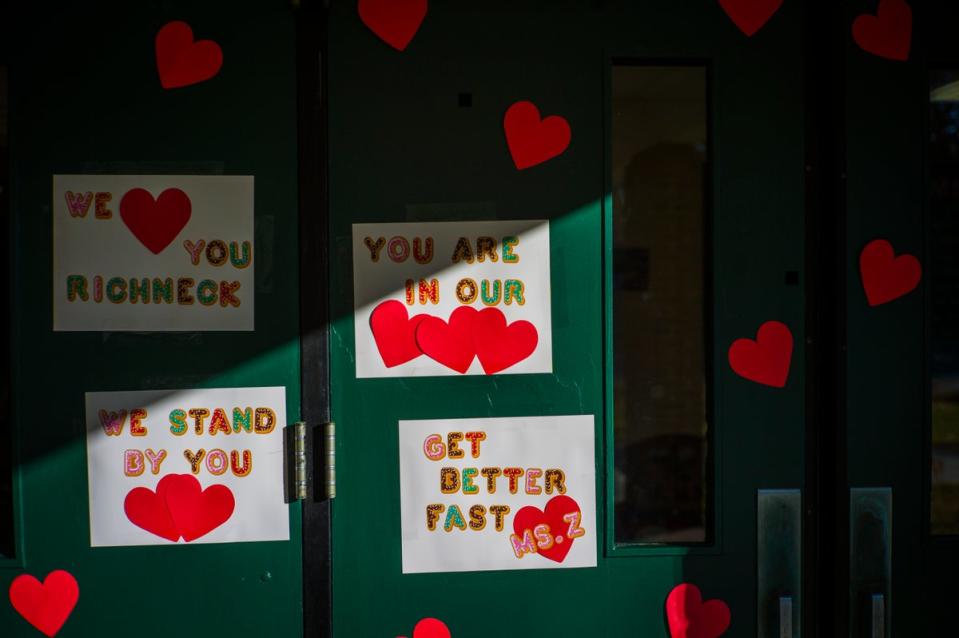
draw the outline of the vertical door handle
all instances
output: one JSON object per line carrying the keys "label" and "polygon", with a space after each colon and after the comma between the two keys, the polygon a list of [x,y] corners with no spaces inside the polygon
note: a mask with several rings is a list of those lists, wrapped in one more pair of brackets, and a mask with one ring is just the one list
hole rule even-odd
{"label": "vertical door handle", "polygon": [[800,490],[758,490],[757,499],[757,638],[799,638],[801,634],[801,597],[802,589],[801,576],[802,554],[802,500]]}
{"label": "vertical door handle", "polygon": [[890,487],[876,488],[851,488],[850,493],[850,564],[849,568],[850,638],[886,638],[889,634],[887,629],[890,625],[892,600],[892,491]]}
{"label": "vertical door handle", "polygon": [[779,598],[779,638],[793,638],[793,600],[791,596],[784,596]]}

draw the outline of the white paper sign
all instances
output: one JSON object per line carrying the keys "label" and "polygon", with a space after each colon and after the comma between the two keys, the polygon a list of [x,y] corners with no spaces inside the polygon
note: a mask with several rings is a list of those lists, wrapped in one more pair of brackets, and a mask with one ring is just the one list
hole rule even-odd
{"label": "white paper sign", "polygon": [[403,573],[596,567],[597,535],[595,496],[594,416],[571,416],[399,421],[400,483]]}
{"label": "white paper sign", "polygon": [[112,546],[289,540],[288,506],[284,502],[283,475],[283,428],[286,423],[284,387],[222,389],[92,392],[86,394],[87,453],[89,490],[91,546]]}
{"label": "white paper sign", "polygon": [[249,176],[121,175],[57,175],[53,177],[53,267],[54,331],[230,331],[254,330],[254,179]]}
{"label": "white paper sign", "polygon": [[525,373],[551,373],[552,365],[549,227],[548,221],[487,221],[471,222],[357,224],[353,226],[353,266],[357,377],[439,376],[468,374]]}

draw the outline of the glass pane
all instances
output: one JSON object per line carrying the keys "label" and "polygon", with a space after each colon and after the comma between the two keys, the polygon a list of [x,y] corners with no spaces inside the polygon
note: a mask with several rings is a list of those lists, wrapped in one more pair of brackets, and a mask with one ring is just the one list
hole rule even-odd
{"label": "glass pane", "polygon": [[930,373],[932,389],[931,530],[933,534],[959,534],[959,71],[934,71],[931,75],[930,113],[931,137],[929,149],[930,203],[930,220],[928,230],[928,247],[927,282],[931,295],[930,349]]}
{"label": "glass pane", "polygon": [[706,475],[708,446],[705,312],[711,307],[704,274],[707,143],[707,73],[704,67],[616,66],[612,69],[613,312],[615,467],[615,538],[617,543],[694,543],[707,541],[708,493]]}

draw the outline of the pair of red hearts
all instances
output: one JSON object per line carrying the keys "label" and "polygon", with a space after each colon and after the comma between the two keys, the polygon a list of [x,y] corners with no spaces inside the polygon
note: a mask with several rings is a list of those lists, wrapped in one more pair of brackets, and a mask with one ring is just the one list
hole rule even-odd
{"label": "pair of red hearts", "polygon": [[718,638],[729,628],[731,621],[731,613],[726,603],[721,600],[714,599],[703,602],[700,590],[695,585],[684,583],[675,587],[668,596],[666,602],[666,613],[671,638]]}
{"label": "pair of red hearts", "polygon": [[467,372],[474,358],[478,358],[485,373],[494,374],[510,367],[529,357],[538,345],[538,334],[534,325],[527,321],[517,321],[507,325],[505,315],[497,308],[486,308],[480,311],[468,306],[461,306],[454,310],[448,322],[423,313],[409,318],[406,306],[399,301],[389,300],[378,305],[371,314],[370,325],[381,358],[387,367],[394,367],[412,360],[423,354],[443,365],[462,374]]}
{"label": "pair of red hearts", "polygon": [[[866,14],[858,16],[854,22],[852,30],[854,41],[865,51],[880,57],[895,60],[904,61],[908,59],[911,46],[912,26],[912,11],[906,0],[880,0],[876,15]],[[762,28],[782,6],[784,0],[719,0],[719,4],[736,25],[748,36],[752,36]]]}
{"label": "pair of red hearts", "polygon": [[559,495],[549,500],[543,511],[531,505],[523,507],[515,515],[513,525],[515,535],[522,538],[528,530],[534,530],[538,525],[547,524],[554,539],[552,546],[547,549],[538,548],[537,553],[543,557],[558,563],[563,563],[570,550],[576,538],[564,538],[571,524],[563,518],[572,513],[580,514],[581,510],[577,502],[569,496]]}
{"label": "pair of red hearts", "polygon": [[71,614],[77,603],[79,596],[79,587],[75,578],[69,573],[63,570],[57,570],[49,573],[42,583],[35,577],[28,574],[21,574],[14,579],[9,588],[9,598],[14,609],[29,623],[46,636],[51,637],[57,634]]}
{"label": "pair of red hearts", "polygon": [[182,537],[187,543],[204,536],[224,523],[231,517],[235,507],[235,500],[232,491],[224,485],[213,485],[202,491],[199,481],[192,474],[170,474],[160,479],[155,492],[145,487],[136,487],[128,493],[124,502],[124,510],[129,520],[135,525],[151,533],[174,542]]}

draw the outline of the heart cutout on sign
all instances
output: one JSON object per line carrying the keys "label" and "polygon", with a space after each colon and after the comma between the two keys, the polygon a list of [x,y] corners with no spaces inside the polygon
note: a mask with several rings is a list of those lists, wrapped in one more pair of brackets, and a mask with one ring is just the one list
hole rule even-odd
{"label": "heart cutout on sign", "polygon": [[75,578],[69,573],[63,570],[57,570],[49,573],[41,585],[37,578],[28,574],[21,574],[14,579],[9,588],[9,598],[14,609],[29,623],[46,636],[51,637],[57,634],[71,614],[79,598],[79,587]]}
{"label": "heart cutout on sign", "polygon": [[775,14],[782,6],[784,0],[718,0],[721,7],[741,31],[750,37],[760,30]]}
{"label": "heart cutout on sign", "polygon": [[671,638],[718,638],[730,627],[731,615],[728,605],[720,599],[714,599],[703,602],[700,591],[695,585],[684,583],[675,587],[668,596],[666,602],[666,613]]}
{"label": "heart cutout on sign", "polygon": [[910,55],[912,32],[912,10],[908,3],[903,0],[880,0],[876,15],[865,14],[857,17],[853,24],[853,38],[860,47],[867,52],[883,58],[899,61],[906,61]]}
{"label": "heart cutout on sign", "polygon": [[439,318],[430,316],[421,321],[415,332],[417,345],[424,354],[441,364],[462,374],[467,372],[476,354],[473,337],[473,329],[475,318],[479,314],[474,308],[467,306],[460,306],[452,312],[448,323]]}
{"label": "heart cutout on sign", "polygon": [[863,249],[860,256],[860,273],[863,287],[870,307],[887,303],[907,294],[916,288],[921,280],[922,268],[918,258],[909,254],[903,254],[897,257],[892,246],[887,240],[879,239],[869,242]]}
{"label": "heart cutout on sign", "polygon": [[[560,563],[564,561],[571,548],[575,538],[567,538],[568,532],[573,526],[573,522],[578,522],[581,511],[577,502],[569,496],[559,495],[549,500],[543,511],[533,506],[526,506],[520,509],[515,516],[513,525],[514,533],[517,537],[523,538],[528,530],[532,532],[539,525],[549,525],[549,535],[553,538],[553,544],[549,548],[537,547],[537,553],[550,560]],[[576,521],[571,521],[564,518],[572,514],[578,515]]]}
{"label": "heart cutout on sign", "polygon": [[224,523],[231,517],[235,507],[235,499],[231,490],[225,485],[212,485],[203,491],[199,482],[192,474],[168,474],[159,481],[155,492],[143,487],[135,488],[128,493],[124,502],[124,510],[130,522],[149,532],[175,542],[182,536],[187,543],[207,534]]}
{"label": "heart cutout on sign", "polygon": [[491,375],[508,368],[526,359],[535,351],[538,341],[538,334],[534,325],[527,321],[517,321],[508,325],[504,313],[497,308],[486,308],[478,313],[473,322],[473,343],[478,358],[486,374]]}
{"label": "heart cutout on sign", "polygon": [[123,222],[135,237],[152,253],[158,254],[171,244],[191,218],[192,206],[190,199],[182,190],[175,188],[165,189],[155,201],[149,192],[141,188],[135,188],[125,193],[120,203],[120,215]]}
{"label": "heart cutout on sign", "polygon": [[530,101],[519,101],[510,106],[504,117],[504,131],[511,156],[517,169],[522,170],[542,163],[563,153],[571,142],[571,130],[569,124],[565,118],[555,115],[541,119],[539,109]]}
{"label": "heart cutout on sign", "polygon": [[427,13],[428,7],[427,0],[358,0],[358,11],[361,21],[377,36],[396,50],[404,51],[419,29]]}
{"label": "heart cutout on sign", "polygon": [[182,535],[172,518],[167,507],[164,494],[166,484],[163,478],[157,486],[157,491],[155,492],[145,487],[137,487],[129,491],[124,501],[124,511],[128,519],[135,525],[151,533],[176,543]]}
{"label": "heart cutout on sign", "polygon": [[746,339],[738,339],[729,347],[728,358],[731,367],[739,375],[754,382],[778,388],[784,387],[788,378],[793,347],[793,338],[790,330],[785,324],[775,321],[768,321],[759,328],[756,340]]}
{"label": "heart cutout on sign", "polygon": [[218,44],[210,40],[201,40],[194,42],[193,33],[189,24],[181,21],[172,21],[163,26],[157,34],[155,40],[156,61],[161,84],[164,89],[178,88],[202,82],[215,76],[220,70],[223,60],[222,50]]}
{"label": "heart cutout on sign", "polygon": [[386,367],[390,368],[403,364],[420,356],[422,352],[416,342],[415,334],[418,326],[429,315],[421,314],[409,317],[406,305],[393,299],[377,305],[372,312],[370,318],[370,325],[378,351]]}

